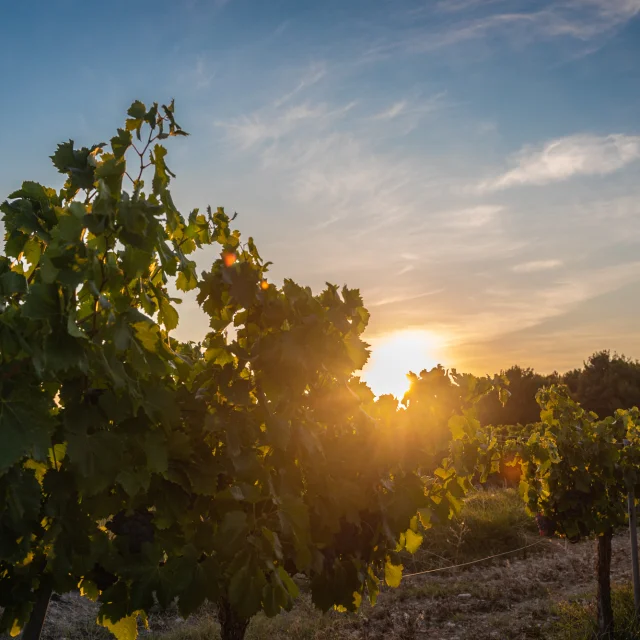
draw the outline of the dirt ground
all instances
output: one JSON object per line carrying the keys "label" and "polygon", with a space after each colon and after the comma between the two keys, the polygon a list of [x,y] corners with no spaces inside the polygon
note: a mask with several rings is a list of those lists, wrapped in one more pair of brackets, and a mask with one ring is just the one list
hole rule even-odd
{"label": "dirt ground", "polygon": [[[541,545],[529,551],[528,555],[495,560],[452,573],[448,571],[405,579],[398,590],[385,592],[378,606],[369,611],[370,638],[421,638],[433,640],[546,639],[550,637],[550,626],[554,618],[554,605],[561,600],[590,599],[595,592],[595,541],[587,541],[573,545],[557,540],[544,540]],[[613,539],[612,584],[628,583],[631,579],[629,538],[627,533],[618,535]]]}
{"label": "dirt ground", "polygon": [[[274,622],[259,616],[249,634],[252,639],[276,640],[280,638],[366,640],[490,640],[550,639],[555,604],[561,600],[592,598],[595,591],[594,574],[595,541],[586,541],[573,545],[557,540],[540,540],[540,544],[524,552],[464,568],[404,578],[399,589],[385,589],[375,607],[364,606],[357,615],[333,613],[323,616],[315,613],[305,597],[293,610]],[[111,634],[95,626],[96,605],[73,594],[68,594],[51,602],[43,639],[50,640],[87,638],[96,640],[106,638]],[[162,639],[215,638],[217,634],[211,612],[206,612],[192,620],[182,621],[174,614],[150,617],[151,629],[143,634]],[[628,533],[621,533],[613,539],[612,584],[629,583],[631,576]]]}

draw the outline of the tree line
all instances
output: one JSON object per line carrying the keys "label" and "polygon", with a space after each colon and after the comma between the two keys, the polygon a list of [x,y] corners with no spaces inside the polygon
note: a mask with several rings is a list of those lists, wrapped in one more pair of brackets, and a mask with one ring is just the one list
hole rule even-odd
{"label": "tree line", "polygon": [[502,405],[495,391],[481,399],[478,405],[478,417],[483,425],[525,425],[538,422],[540,418],[540,408],[536,400],[536,393],[543,388],[559,384],[566,385],[572,398],[588,411],[593,411],[599,418],[605,418],[614,414],[616,410],[640,406],[640,362],[622,355],[612,354],[607,349],[593,353],[582,366],[562,374],[556,372],[546,375],[538,373],[532,369],[514,366],[500,373],[508,380],[509,401]]}

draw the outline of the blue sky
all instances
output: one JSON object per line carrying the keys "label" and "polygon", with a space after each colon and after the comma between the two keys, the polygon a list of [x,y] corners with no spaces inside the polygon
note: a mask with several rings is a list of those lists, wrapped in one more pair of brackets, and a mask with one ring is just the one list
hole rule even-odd
{"label": "blue sky", "polygon": [[[546,371],[577,366],[594,350],[607,347],[640,358],[640,295],[640,0],[421,0],[192,0],[108,2],[26,0],[0,3],[0,117],[0,192],[5,196],[27,178],[54,185],[60,180],[47,159],[58,141],[71,138],[84,145],[109,138],[133,99],[166,101],[175,96],[179,120],[192,136],[169,146],[170,167],[178,174],[173,198],[184,210],[209,203],[239,212],[239,228],[255,237],[264,256],[274,261],[273,278],[288,276],[319,289],[326,280],[360,288],[373,315],[368,336],[374,346],[394,331],[409,328],[435,336],[432,358],[481,373],[518,363]],[[203,317],[189,310],[180,337],[202,337],[207,324]],[[199,262],[204,269],[212,256],[202,255]]]}

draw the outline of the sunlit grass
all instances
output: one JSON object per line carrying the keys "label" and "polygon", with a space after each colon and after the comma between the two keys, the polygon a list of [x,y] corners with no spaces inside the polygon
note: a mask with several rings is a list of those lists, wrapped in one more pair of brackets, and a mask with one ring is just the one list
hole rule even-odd
{"label": "sunlit grass", "polygon": [[[416,571],[476,560],[492,554],[501,553],[522,547],[539,536],[534,520],[526,514],[523,502],[516,489],[505,489],[490,491],[480,490],[468,496],[465,500],[461,513],[448,524],[427,530],[420,550],[413,556],[408,556],[405,565],[407,572]],[[523,557],[524,552],[513,557]]]}

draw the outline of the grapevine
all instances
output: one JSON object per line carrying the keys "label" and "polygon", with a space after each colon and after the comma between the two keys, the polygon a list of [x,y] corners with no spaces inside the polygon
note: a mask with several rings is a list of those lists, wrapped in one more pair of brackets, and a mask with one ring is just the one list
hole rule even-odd
{"label": "grapevine", "polygon": [[[399,553],[418,549],[422,529],[447,520],[458,508],[476,470],[489,473],[496,443],[484,440],[473,406],[496,382],[456,374],[431,373],[453,397],[445,413],[434,412],[426,391],[415,391],[404,410],[389,411],[354,374],[369,358],[362,336],[370,317],[357,290],[329,285],[317,294],[287,278],[280,286],[268,280],[268,268],[252,238],[243,239],[222,207],[181,215],[172,198],[164,141],[188,134],[176,123],[174,104],[148,107],[136,100],[128,110],[128,119],[109,142],[78,149],[71,140],[59,145],[51,160],[67,180],[59,191],[27,181],[4,202],[5,249],[0,261],[0,602],[0,629],[17,635],[48,595],[76,590],[101,604],[97,621],[122,639],[136,638],[138,624],[152,607],[177,602],[182,616],[189,616],[206,600],[218,603],[223,639],[242,638],[248,620],[260,610],[271,616],[291,606],[298,590],[290,575],[299,571],[310,577],[313,600],[323,610],[336,606],[354,611],[365,596],[374,601],[382,583],[397,587],[403,574]],[[171,337],[179,322],[177,291],[196,293],[199,306],[209,319],[210,331],[201,344],[182,343]],[[215,257],[210,269],[198,275],[192,254],[201,247]],[[448,457],[428,434],[447,429],[453,436]]]}
{"label": "grapevine", "polygon": [[603,637],[613,637],[613,614],[611,606],[610,579],[611,537],[614,530],[626,524],[626,505],[629,492],[637,493],[640,483],[637,470],[640,460],[639,409],[619,410],[612,416],[601,420],[594,414],[585,410],[571,398],[568,389],[563,386],[553,386],[538,392],[538,398],[541,408],[542,428],[535,431],[519,449],[524,471],[521,491],[530,513],[535,516],[541,535],[550,536],[556,533],[574,543],[593,534],[598,538],[598,618],[599,630]]}

